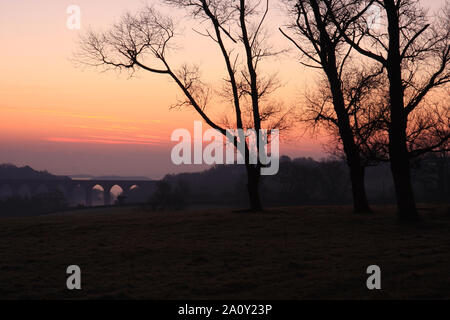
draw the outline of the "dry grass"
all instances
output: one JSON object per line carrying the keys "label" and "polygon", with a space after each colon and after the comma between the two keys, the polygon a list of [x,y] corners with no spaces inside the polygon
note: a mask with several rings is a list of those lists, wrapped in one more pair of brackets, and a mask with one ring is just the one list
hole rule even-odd
{"label": "dry grass", "polygon": [[[19,298],[43,299],[66,298],[234,299],[291,299],[314,298],[336,299],[345,298],[450,298],[450,218],[447,209],[427,208],[421,210],[426,222],[421,226],[398,226],[392,208],[377,208],[377,212],[370,216],[354,216],[348,207],[298,207],[273,209],[263,213],[238,213],[225,210],[204,210],[200,212],[154,213],[140,212],[138,208],[107,208],[21,219],[0,218],[0,298],[12,299]],[[82,270],[82,291],[70,291],[66,289],[66,266],[78,264]],[[366,266],[378,264],[382,270],[382,291],[370,291],[366,289]]]}

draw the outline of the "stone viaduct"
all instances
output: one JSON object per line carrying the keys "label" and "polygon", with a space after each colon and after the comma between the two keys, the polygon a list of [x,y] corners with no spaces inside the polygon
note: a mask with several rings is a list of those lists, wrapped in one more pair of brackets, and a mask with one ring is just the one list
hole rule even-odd
{"label": "stone viaduct", "polygon": [[93,206],[93,191],[94,187],[99,186],[103,189],[103,195],[104,205],[111,205],[111,190],[114,186],[118,186],[123,190],[122,195],[127,196],[131,189],[135,188],[139,188],[149,195],[155,190],[157,181],[151,180],[79,180],[67,178],[63,179],[0,179],[0,192],[9,196],[30,196],[60,190],[69,202],[73,199],[75,189],[81,190],[84,194],[85,206]]}

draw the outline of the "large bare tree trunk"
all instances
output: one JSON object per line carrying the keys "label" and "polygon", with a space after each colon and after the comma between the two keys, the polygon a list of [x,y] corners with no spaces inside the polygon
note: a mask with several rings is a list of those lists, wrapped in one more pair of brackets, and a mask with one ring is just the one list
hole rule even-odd
{"label": "large bare tree trunk", "polygon": [[365,184],[365,168],[361,166],[350,166],[350,172],[352,188],[353,204],[355,213],[366,213],[371,212],[368,201],[366,193]]}
{"label": "large bare tree trunk", "polygon": [[419,219],[418,213],[416,207],[412,185],[409,155],[407,148],[406,129],[406,117],[403,106],[403,99],[401,91],[396,88],[395,82],[392,82],[390,93],[391,105],[391,121],[389,129],[389,149],[391,172],[392,172],[397,202],[399,220],[403,222],[413,222]]}
{"label": "large bare tree trunk", "polygon": [[419,219],[414,197],[411,179],[411,173],[406,133],[407,127],[407,119],[408,115],[405,109],[403,81],[402,80],[402,61],[400,51],[400,38],[399,17],[393,0],[385,0],[386,11],[388,18],[389,46],[386,69],[387,69],[390,86],[389,90],[390,104],[389,145],[389,151],[390,161],[396,195],[398,210],[398,217],[401,222],[413,222]]}
{"label": "large bare tree trunk", "polygon": [[328,78],[333,98],[333,104],[338,120],[339,133],[342,140],[348,166],[350,170],[354,212],[357,213],[367,213],[371,212],[366,193],[364,179],[365,181],[365,173],[358,147],[356,145],[350,123],[348,114],[343,96],[341,85],[336,67],[334,51],[330,51],[327,60],[330,61],[329,65],[324,69]]}
{"label": "large bare tree trunk", "polygon": [[392,143],[390,145],[391,165],[391,169],[393,177],[397,201],[398,211],[398,217],[401,222],[411,222],[418,221],[419,218],[415,203],[411,180],[411,176],[409,162],[408,158],[405,158],[403,152],[398,152],[392,151],[394,147]]}
{"label": "large bare tree trunk", "polygon": [[340,130],[346,132],[341,134],[348,165],[350,172],[351,183],[352,189],[353,203],[354,213],[367,213],[371,212],[367,197],[365,185],[365,173],[364,166],[362,165],[360,156],[357,148],[353,140],[353,136],[348,134],[349,128],[342,127]]}
{"label": "large bare tree trunk", "polygon": [[[319,64],[325,73],[329,84],[333,102],[334,111],[336,115],[336,120],[333,119],[333,124],[337,126],[342,143],[348,167],[349,167],[352,187],[353,204],[355,213],[367,213],[371,211],[369,206],[364,183],[364,165],[352,126],[349,117],[349,113],[344,96],[341,76],[345,60],[338,63],[338,60],[336,56],[339,51],[337,47],[340,41],[336,36],[329,32],[327,28],[329,22],[321,9],[321,2],[316,0],[311,0],[307,1],[299,1],[296,6],[297,14],[297,21],[295,26],[313,45],[317,58],[307,54],[315,63]],[[318,35],[310,29],[311,24],[316,25]],[[304,54],[306,51],[288,36]],[[302,19],[304,19],[304,25],[299,24]],[[317,122],[320,117],[318,117],[313,120]],[[307,6],[310,6],[312,15],[311,14]]]}
{"label": "large bare tree trunk", "polygon": [[247,186],[249,198],[250,208],[251,211],[263,211],[262,207],[259,190],[260,184],[260,176],[261,178],[260,168],[254,165],[248,164],[246,165],[247,175]]}

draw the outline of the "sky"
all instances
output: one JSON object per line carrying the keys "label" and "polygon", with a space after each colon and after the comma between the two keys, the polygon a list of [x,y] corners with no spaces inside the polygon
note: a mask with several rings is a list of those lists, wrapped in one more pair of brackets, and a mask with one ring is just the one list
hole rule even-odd
{"label": "sky", "polygon": [[[132,78],[125,72],[101,72],[97,69],[81,67],[73,61],[73,53],[77,51],[79,35],[91,28],[95,30],[105,29],[127,11],[133,11],[148,3],[166,13],[175,14],[182,26],[177,44],[179,48],[172,58],[175,66],[185,62],[199,64],[206,80],[216,86],[224,78],[222,61],[217,47],[209,40],[193,32],[188,21],[184,23],[182,14],[162,6],[159,1],[125,0],[121,1],[99,0],[0,0],[0,163],[12,163],[20,166],[29,165],[38,170],[47,170],[55,174],[72,174],[143,176],[159,179],[167,173],[203,170],[206,165],[178,166],[171,163],[170,152],[176,142],[170,141],[171,132],[179,128],[185,128],[192,132],[194,121],[201,118],[191,109],[172,110],[168,107],[182,97],[180,91],[167,76],[139,72]],[[297,60],[288,54],[266,64],[268,71],[277,71],[283,87],[276,93],[289,106],[297,104],[300,96],[314,81],[316,75],[299,64]],[[322,146],[324,139],[312,139],[298,130],[282,138],[281,153],[294,157],[307,156],[318,158],[325,156]],[[81,8],[81,27],[78,31],[67,28],[67,9],[72,4]],[[283,25],[284,19],[275,2],[268,18],[272,26]],[[271,39],[277,46],[286,48],[291,47],[276,31]],[[214,119],[220,118],[226,110],[215,108],[208,111]],[[440,5],[443,1],[433,0],[426,2],[434,6]]]}

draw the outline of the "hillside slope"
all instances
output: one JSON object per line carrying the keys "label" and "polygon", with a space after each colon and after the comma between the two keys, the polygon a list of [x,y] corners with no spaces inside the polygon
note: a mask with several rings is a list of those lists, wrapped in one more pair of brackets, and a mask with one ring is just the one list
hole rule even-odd
{"label": "hillside slope", "polygon": [[37,180],[44,179],[48,180],[63,179],[70,179],[65,176],[58,176],[51,174],[46,171],[39,171],[35,170],[29,166],[20,167],[10,164],[0,164],[0,179],[18,179]]}

